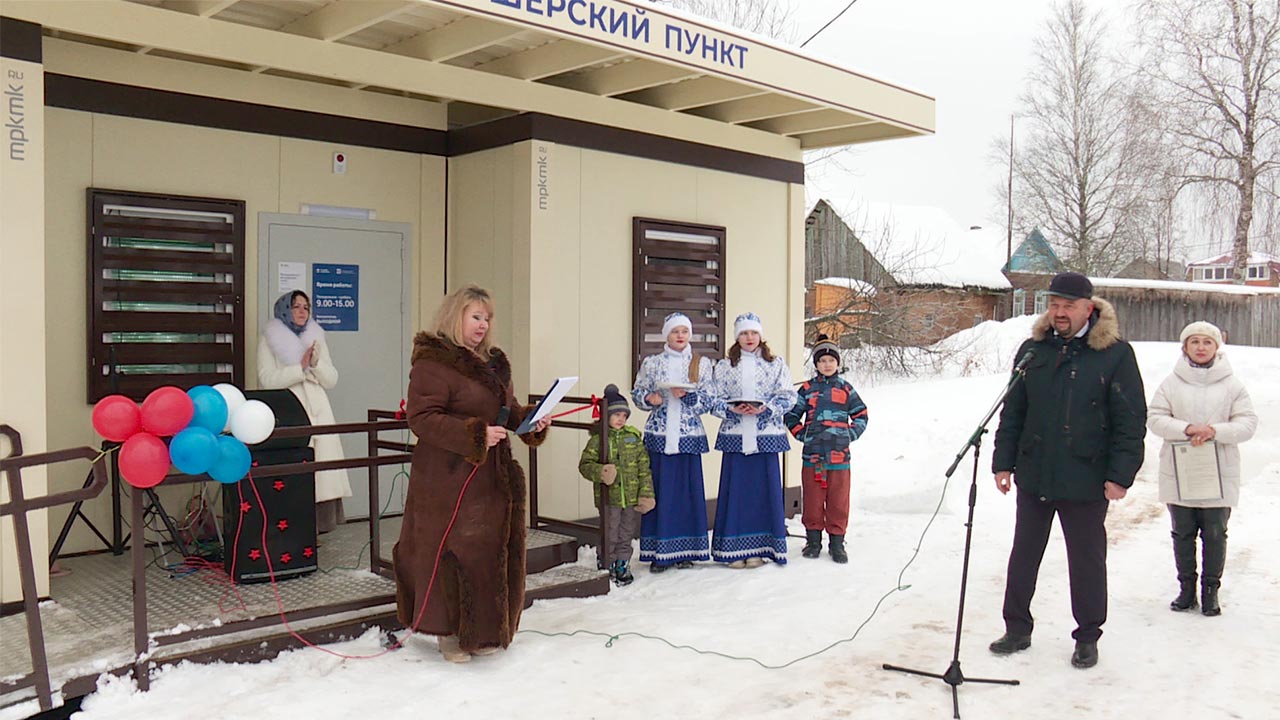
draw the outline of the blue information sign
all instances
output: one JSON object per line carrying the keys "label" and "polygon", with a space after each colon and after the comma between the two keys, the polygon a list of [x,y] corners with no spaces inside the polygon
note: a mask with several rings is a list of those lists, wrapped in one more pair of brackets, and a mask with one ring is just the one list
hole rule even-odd
{"label": "blue information sign", "polygon": [[312,266],[312,312],[317,323],[327,331],[359,331],[359,266],[354,264],[337,264],[315,263]]}

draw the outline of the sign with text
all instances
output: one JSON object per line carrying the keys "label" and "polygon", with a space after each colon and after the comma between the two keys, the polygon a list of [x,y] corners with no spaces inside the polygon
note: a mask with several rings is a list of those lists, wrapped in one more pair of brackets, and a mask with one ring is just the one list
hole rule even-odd
{"label": "sign with text", "polygon": [[328,332],[339,331],[359,331],[359,266],[354,264],[341,264],[313,263],[312,268],[312,310],[315,321]]}

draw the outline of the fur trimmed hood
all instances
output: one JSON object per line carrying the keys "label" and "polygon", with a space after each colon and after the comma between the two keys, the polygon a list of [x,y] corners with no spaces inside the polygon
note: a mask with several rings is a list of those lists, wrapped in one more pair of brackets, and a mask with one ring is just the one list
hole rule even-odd
{"label": "fur trimmed hood", "polygon": [[281,365],[300,365],[303,354],[314,342],[323,340],[325,332],[313,319],[309,319],[302,333],[296,334],[277,318],[271,318],[263,329],[263,334],[270,349]]}
{"label": "fur trimmed hood", "polygon": [[511,379],[511,369],[508,359],[501,350],[494,348],[487,363],[470,350],[458,346],[438,335],[422,331],[415,336],[411,360],[411,364],[415,364],[420,360],[432,361],[453,369],[469,379],[483,385],[505,404],[506,398],[506,388]]}
{"label": "fur trimmed hood", "polygon": [[[1118,317],[1112,304],[1098,296],[1091,298],[1096,310],[1090,319],[1091,326],[1086,336],[1088,346],[1095,351],[1101,351],[1117,343],[1120,339]],[[1051,336],[1053,332],[1052,324],[1046,311],[1037,319],[1033,327],[1032,338],[1037,343]]]}

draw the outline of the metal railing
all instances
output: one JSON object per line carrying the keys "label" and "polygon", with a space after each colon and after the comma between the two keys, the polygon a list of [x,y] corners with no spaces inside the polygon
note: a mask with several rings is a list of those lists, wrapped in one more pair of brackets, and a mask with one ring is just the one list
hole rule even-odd
{"label": "metal railing", "polygon": [[[529,507],[531,528],[559,527],[598,535],[597,565],[603,569],[607,534],[607,514],[604,510],[607,504],[608,492],[602,488],[597,501],[597,510],[600,516],[599,525],[595,526],[574,520],[561,519],[542,515],[539,510],[538,489],[539,481],[538,448],[530,445],[529,450]],[[608,414],[602,411],[598,420],[588,423],[555,419],[551,423],[553,427],[561,427],[598,432],[602,444],[601,463],[607,462]],[[591,397],[565,396],[561,402],[579,405],[589,405],[598,400],[603,406],[603,400]],[[530,394],[529,402],[535,404],[542,400],[542,395]]]}
{"label": "metal railing", "polygon": [[[23,454],[21,434],[9,425],[0,425],[0,431],[11,443],[10,455],[0,459],[0,472],[7,478],[10,500],[0,505],[0,516],[12,516],[17,551],[32,671],[14,679],[0,682],[0,696],[34,686],[41,711],[52,709],[53,690],[41,619],[29,525],[27,513],[70,503],[78,503],[98,497],[109,484],[107,453],[87,446],[30,455]],[[270,435],[274,439],[357,433],[367,434],[368,456],[329,461],[281,464],[255,468],[251,476],[255,480],[328,470],[367,468],[369,480],[369,530],[371,549],[370,571],[388,577],[391,564],[380,557],[379,503],[380,493],[379,467],[410,462],[412,445],[380,439],[379,433],[407,429],[408,423],[395,412],[369,410],[369,422],[278,428]],[[151,639],[148,628],[145,541],[136,533],[130,544],[132,566],[134,679],[140,690],[149,689]],[[26,468],[55,464],[85,459],[92,462],[91,479],[79,489],[31,498],[24,496],[21,471]],[[285,623],[282,615],[272,615],[157,637],[154,641],[157,647]],[[293,620],[313,619],[382,605],[395,601],[392,593],[367,598],[299,609],[289,612]],[[143,528],[146,493],[130,492],[131,528]],[[210,481],[206,475],[174,474],[167,476],[164,482],[169,485]]]}

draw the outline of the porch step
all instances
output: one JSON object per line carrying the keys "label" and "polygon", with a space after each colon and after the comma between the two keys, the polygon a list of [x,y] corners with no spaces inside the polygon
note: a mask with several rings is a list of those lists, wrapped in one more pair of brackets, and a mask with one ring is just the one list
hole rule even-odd
{"label": "porch step", "polygon": [[528,575],[526,579],[525,608],[529,607],[534,600],[570,597],[587,597],[608,594],[610,587],[609,572],[576,565],[563,565],[537,573]]}
{"label": "porch step", "polygon": [[532,528],[527,531],[526,546],[526,573],[530,575],[542,572],[561,565],[575,563],[578,558],[578,542],[573,536]]}

